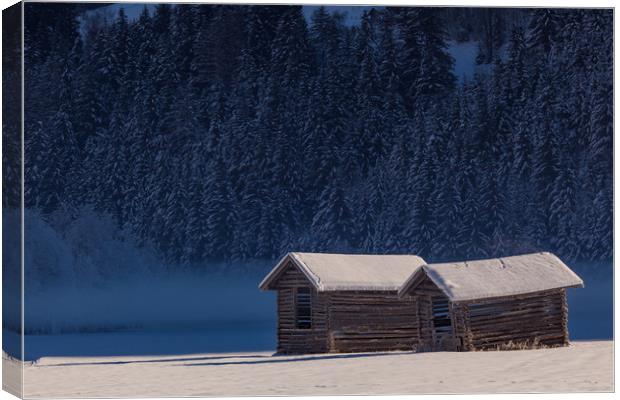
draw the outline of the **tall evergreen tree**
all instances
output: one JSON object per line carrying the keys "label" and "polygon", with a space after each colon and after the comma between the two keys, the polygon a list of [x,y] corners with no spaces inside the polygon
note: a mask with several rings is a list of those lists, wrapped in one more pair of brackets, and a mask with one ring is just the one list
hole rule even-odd
{"label": "tall evergreen tree", "polygon": [[454,59],[447,50],[447,34],[440,16],[437,9],[429,8],[421,8],[418,12],[419,43],[421,56],[420,63],[420,72],[415,84],[420,95],[444,95],[453,89],[456,81],[453,71]]}

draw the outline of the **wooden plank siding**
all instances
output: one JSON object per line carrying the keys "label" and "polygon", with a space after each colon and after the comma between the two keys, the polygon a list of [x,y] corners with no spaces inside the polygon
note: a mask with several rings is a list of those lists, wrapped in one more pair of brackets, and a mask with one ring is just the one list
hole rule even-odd
{"label": "wooden plank siding", "polygon": [[452,328],[452,338],[434,327],[432,314],[433,306],[432,300],[443,293],[426,274],[420,274],[412,284],[408,296],[417,299],[420,333],[420,351],[438,351],[442,350],[463,351],[551,347],[568,345],[569,339],[567,325],[568,310],[565,289],[556,289],[534,293],[485,299],[457,302],[449,301],[449,306]]}
{"label": "wooden plank siding", "polygon": [[[419,346],[419,335],[421,330],[419,325],[418,308],[413,298],[399,299],[396,291],[349,291],[317,292],[302,272],[291,264],[283,270],[276,283],[278,324],[277,328],[278,342],[277,352],[283,354],[317,353],[330,352],[356,352],[406,350],[416,350]],[[312,309],[312,329],[297,329],[295,318],[295,294],[299,287],[311,287]]]}
{"label": "wooden plank siding", "polygon": [[558,289],[536,293],[494,299],[464,302],[454,306],[458,313],[458,329],[464,333],[464,349],[469,350],[509,349],[566,346],[569,342],[567,324],[567,307],[565,289]]}
{"label": "wooden plank siding", "polygon": [[395,291],[338,291],[326,293],[329,299],[329,336],[331,352],[349,352],[415,350],[419,344],[418,309],[414,299],[399,299]]}
{"label": "wooden plank siding", "polygon": [[[417,351],[429,351],[456,350],[454,338],[455,336],[455,324],[453,319],[452,306],[447,300],[447,298],[441,290],[425,275],[421,275],[419,280],[415,284],[415,288],[411,293],[413,299],[417,302],[420,331],[420,343]],[[450,332],[444,333],[438,333],[433,321],[433,299],[439,299],[448,303],[450,312],[451,326]]]}
{"label": "wooden plank siding", "polygon": [[[317,292],[300,270],[290,264],[281,274],[276,284],[278,293],[277,300],[277,327],[278,343],[277,352],[284,354],[323,353],[328,352],[327,329],[327,297],[322,293]],[[306,287],[311,289],[312,329],[297,329],[295,318],[295,302],[296,290],[300,287]]]}
{"label": "wooden plank siding", "polygon": [[[457,302],[449,301],[445,293],[425,274],[420,275],[408,294],[400,299],[396,291],[336,291],[318,292],[305,275],[292,263],[280,272],[274,287],[278,292],[277,304],[278,322],[278,353],[290,354],[340,352],[393,351],[467,351],[565,346],[569,341],[567,323],[566,289],[555,289],[542,292],[489,299]],[[296,323],[296,293],[299,288],[309,288],[311,296],[311,329],[299,328]]]}

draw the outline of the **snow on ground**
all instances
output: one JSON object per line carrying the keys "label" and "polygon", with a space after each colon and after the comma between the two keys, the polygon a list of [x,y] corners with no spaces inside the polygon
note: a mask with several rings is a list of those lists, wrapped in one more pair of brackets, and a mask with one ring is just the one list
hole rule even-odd
{"label": "snow on ground", "polygon": [[[383,353],[329,354],[294,356],[273,356],[268,352],[201,354],[173,356],[61,357],[44,357],[36,363],[26,364],[24,369],[25,397],[119,397],[285,395],[388,394],[534,392],[613,392],[613,341],[608,341],[577,342],[566,348],[515,351],[454,353],[450,352],[417,354],[405,352]],[[4,358],[3,363],[15,362]]]}

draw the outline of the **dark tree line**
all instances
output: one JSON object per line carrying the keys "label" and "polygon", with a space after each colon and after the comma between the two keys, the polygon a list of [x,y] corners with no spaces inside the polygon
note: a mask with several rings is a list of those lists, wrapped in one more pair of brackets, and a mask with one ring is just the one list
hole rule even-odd
{"label": "dark tree line", "polygon": [[[83,19],[80,27],[69,5],[49,5],[41,17],[29,16],[27,3],[26,32],[26,204],[49,216],[59,212],[71,214],[85,203],[113,217],[120,228],[129,229],[140,241],[155,244],[166,259],[196,264],[207,259],[274,258],[289,250],[416,253],[434,260],[494,256],[545,249],[568,259],[610,259],[612,254],[612,12],[608,10],[509,10],[463,9],[490,25],[479,32],[481,47],[479,62],[488,64],[487,71],[461,83],[455,78],[448,42],[456,38],[445,27],[451,13],[434,8],[389,8],[365,12],[360,26],[346,27],[341,16],[320,7],[307,24],[300,6],[158,5],[152,13],[146,8],[136,21],[129,21],[122,9],[113,20]],[[502,13],[513,15],[497,29]]]}

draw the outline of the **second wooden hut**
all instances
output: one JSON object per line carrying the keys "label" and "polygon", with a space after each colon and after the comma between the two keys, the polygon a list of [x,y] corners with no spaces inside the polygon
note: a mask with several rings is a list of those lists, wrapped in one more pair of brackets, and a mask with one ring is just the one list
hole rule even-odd
{"label": "second wooden hut", "polygon": [[420,330],[418,350],[437,350],[460,351],[494,349],[510,349],[563,346],[569,343],[566,288],[583,287],[583,281],[555,255],[544,252],[531,254],[493,259],[452,263],[426,265],[414,272],[399,290],[401,299],[412,299],[417,305]]}

